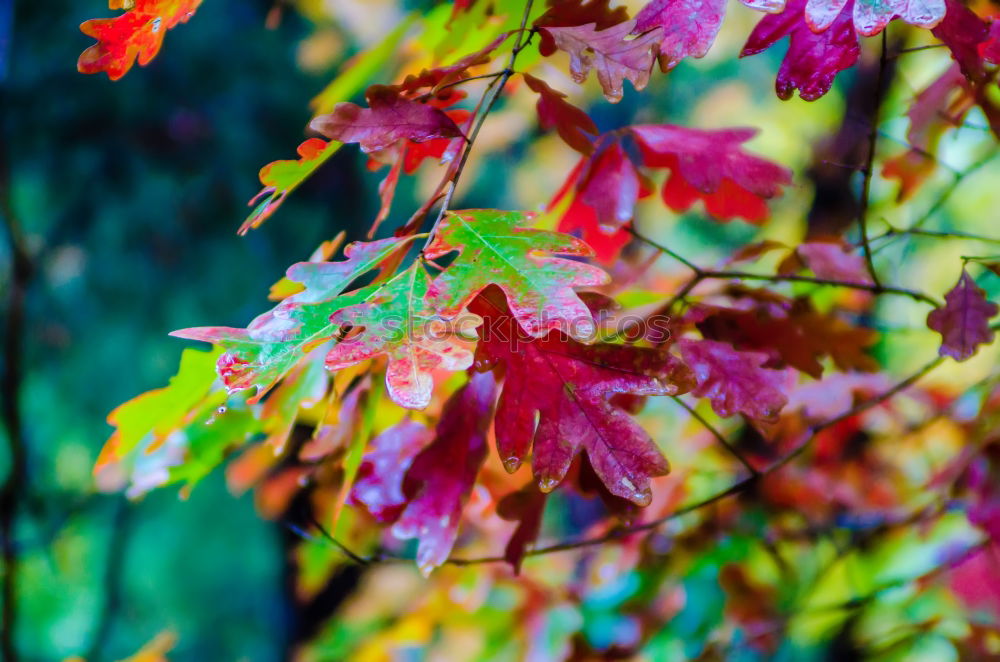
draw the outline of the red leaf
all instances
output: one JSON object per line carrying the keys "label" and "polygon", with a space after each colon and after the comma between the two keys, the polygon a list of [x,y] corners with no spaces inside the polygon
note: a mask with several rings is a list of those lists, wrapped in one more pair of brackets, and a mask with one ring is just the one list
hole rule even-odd
{"label": "red leaf", "polygon": [[540,530],[547,495],[539,490],[534,483],[529,483],[527,486],[502,498],[497,505],[497,512],[500,517],[509,521],[517,521],[518,525],[505,547],[504,558],[513,567],[515,575],[519,573],[528,546],[536,540]]}
{"label": "red leaf", "polygon": [[406,498],[403,492],[403,480],[416,455],[432,441],[432,432],[423,425],[413,421],[404,421],[387,429],[370,443],[358,471],[351,493],[352,502],[364,505],[376,520],[386,524],[395,521],[406,507]]}
{"label": "red leaf", "polygon": [[592,158],[582,180],[578,185],[579,198],[595,211],[598,223],[608,230],[619,229],[633,218],[635,206],[640,194],[640,176],[619,142],[615,141]]}
{"label": "red leaf", "polygon": [[[416,171],[425,159],[430,158],[440,160],[445,154],[454,139],[446,138],[441,138],[418,143],[410,141],[406,145],[403,160],[403,171],[409,175]],[[464,109],[452,109],[444,112],[457,126],[469,120],[471,113]]]}
{"label": "red leaf", "polygon": [[725,14],[726,4],[725,0],[653,0],[636,15],[635,33],[643,33],[658,27],[662,29],[662,39],[659,50],[659,60],[661,71],[666,72],[673,68],[685,57],[700,58],[707,54],[716,37]]}
{"label": "red leaf", "polygon": [[678,343],[682,357],[695,375],[696,385],[692,390],[695,395],[709,398],[714,411],[721,417],[730,417],[739,412],[752,418],[766,420],[773,419],[787,402],[787,398],[780,387],[780,372],[760,367],[768,360],[766,355],[753,352],[736,351],[730,344],[708,340],[680,339]]}
{"label": "red leaf", "polygon": [[462,511],[487,453],[487,431],[493,408],[496,386],[492,375],[485,373],[472,376],[469,382],[448,400],[436,429],[434,441],[417,454],[403,480],[403,492],[407,500],[407,505],[391,531],[399,539],[418,538],[417,564],[425,575],[447,560],[456,539]]}
{"label": "red leaf", "polygon": [[576,234],[582,238],[594,251],[596,260],[602,264],[613,264],[618,258],[621,251],[631,240],[631,235],[625,227],[609,233],[599,225],[596,211],[576,196],[560,220],[557,229],[561,232]]}
{"label": "red leaf", "polygon": [[935,154],[938,142],[946,130],[960,126],[969,110],[975,105],[975,97],[957,62],[914,98],[907,112],[910,123],[906,136],[911,148],[886,162],[882,171],[883,177],[899,179],[901,185],[897,201],[907,200],[936,168]]}
{"label": "red leaf", "polygon": [[990,26],[990,31],[987,40],[979,45],[980,52],[984,59],[995,64],[1000,64],[1000,21],[995,20]]}
{"label": "red leaf", "polygon": [[795,250],[805,264],[818,278],[850,283],[865,284],[872,283],[863,257],[841,242],[829,242],[818,241],[800,244]]}
{"label": "red leaf", "polygon": [[815,100],[828,93],[837,74],[855,64],[860,52],[859,42],[851,17],[852,0],[841,9],[830,26],[819,33],[813,32],[802,15],[807,0],[791,0],[781,14],[768,14],[757,24],[740,53],[740,57],[758,54],[766,50],[786,36],[790,37],[789,48],[779,69],[776,81],[776,93],[780,99],[789,99],[797,88],[801,98],[808,101]]}
{"label": "red leaf", "polygon": [[971,81],[977,81],[983,78],[985,74],[983,59],[980,49],[989,38],[990,25],[960,2],[953,0],[945,0],[947,9],[943,20],[930,31],[947,46],[953,58],[959,65],[964,76]]}
{"label": "red leaf", "polygon": [[591,70],[595,70],[606,98],[614,104],[622,99],[624,79],[631,80],[636,90],[642,90],[648,83],[653,60],[657,53],[657,44],[662,37],[662,29],[658,28],[633,39],[625,39],[633,31],[634,23],[628,22],[598,31],[596,24],[591,24],[569,27],[549,27],[542,30],[550,35],[559,49],[569,53],[571,60],[571,75],[577,83],[583,83]]}
{"label": "red leaf", "polygon": [[928,327],[942,335],[943,341],[939,352],[941,356],[949,356],[958,361],[967,360],[976,352],[978,345],[992,343],[995,332],[990,328],[988,320],[997,314],[1000,309],[996,303],[987,301],[984,290],[978,287],[964,269],[956,286],[945,295],[946,306],[931,311],[926,319]]}
{"label": "red leaf", "polygon": [[599,132],[587,113],[566,101],[566,95],[551,88],[543,81],[528,74],[523,74],[526,83],[530,89],[539,95],[537,111],[542,128],[548,130],[555,128],[560,136],[566,144],[585,155],[591,154],[594,150],[592,139],[588,134],[595,135]]}
{"label": "red leaf", "polygon": [[81,24],[80,28],[83,33],[98,40],[98,43],[86,49],[78,59],[78,71],[82,73],[93,73],[106,72],[111,80],[118,80],[131,68],[137,58],[141,67],[147,65],[156,55],[161,48],[166,31],[189,19],[201,4],[201,0],[135,0],[133,8],[125,13],[111,19],[92,19]]}
{"label": "red leaf", "polygon": [[673,210],[684,211],[701,198],[709,214],[718,220],[728,220],[738,216],[755,223],[761,223],[769,214],[764,200],[780,195],[781,188],[791,182],[790,171],[774,163],[746,153],[739,147],[756,133],[754,129],[701,130],[671,125],[637,125],[630,128],[640,147],[646,166],[667,168],[672,172],[663,189],[664,202]]}
{"label": "red leaf", "polygon": [[397,89],[388,86],[372,85],[365,94],[370,108],[362,108],[350,102],[338,103],[332,113],[314,118],[310,124],[310,128],[333,140],[345,143],[358,142],[363,152],[372,152],[388,148],[401,139],[406,139],[418,142],[441,138],[452,138],[462,135],[458,127],[441,109],[401,97]]}
{"label": "red leaf", "polygon": [[649,478],[667,473],[669,465],[647,433],[620,409],[608,402],[615,393],[646,395],[674,394],[687,390],[690,378],[684,366],[667,351],[603,343],[584,345],[556,332],[538,341],[522,333],[497,290],[486,292],[470,304],[470,310],[484,318],[477,355],[478,365],[502,365],[506,373],[494,424],[498,451],[506,469],[513,473],[531,452],[533,472],[541,491],[550,492],[561,482],[578,452],[585,450],[598,475],[611,493],[644,506],[651,500]]}

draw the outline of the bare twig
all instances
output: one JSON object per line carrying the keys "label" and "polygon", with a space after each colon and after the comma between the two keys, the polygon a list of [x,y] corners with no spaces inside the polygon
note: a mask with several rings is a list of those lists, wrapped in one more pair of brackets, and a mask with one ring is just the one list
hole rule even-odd
{"label": "bare twig", "polygon": [[494,107],[506,84],[515,72],[514,66],[518,55],[530,42],[530,33],[528,39],[524,38],[528,19],[533,5],[533,0],[528,0],[525,4],[521,25],[507,66],[498,77],[494,77],[480,102],[484,107],[478,116],[472,130],[469,135],[458,165],[441,205],[439,212],[429,232],[425,247],[432,242],[437,228],[449,209],[453,197],[458,184],[480,131],[486,119]]}
{"label": "bare twig", "polygon": [[880,289],[880,282],[873,261],[872,253],[868,238],[867,221],[868,210],[870,206],[871,186],[875,156],[877,145],[879,120],[883,94],[883,84],[887,61],[887,32],[883,30],[881,37],[881,48],[878,72],[875,85],[874,106],[871,117],[868,138],[868,152],[866,156],[866,162],[863,173],[862,193],[858,213],[858,222],[862,245],[867,267],[875,287]]}
{"label": "bare twig", "polygon": [[671,396],[673,400],[683,408],[696,420],[711,433],[716,440],[734,457],[743,465],[752,476],[756,476],[760,473],[753,465],[738,449],[693,407],[678,396]]}
{"label": "bare twig", "polygon": [[[528,551],[527,556],[536,556],[600,545],[615,540],[619,540],[638,533],[654,530],[670,521],[713,505],[734,495],[744,493],[763,477],[773,474],[798,457],[808,449],[819,433],[845,420],[879,405],[915,383],[943,362],[942,357],[936,357],[909,376],[878,395],[856,405],[842,414],[810,427],[798,446],[757,474],[738,481],[721,491],[681,507],[662,517],[635,525],[613,529],[602,535],[575,541],[566,541]],[[503,557],[482,557],[471,559],[449,559],[449,563],[457,565],[470,565],[503,561]]]}

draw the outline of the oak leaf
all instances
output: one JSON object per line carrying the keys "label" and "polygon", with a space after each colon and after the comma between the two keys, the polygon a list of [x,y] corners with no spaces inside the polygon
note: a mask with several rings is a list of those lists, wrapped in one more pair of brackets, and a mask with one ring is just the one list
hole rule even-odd
{"label": "oak leaf", "polygon": [[569,256],[590,256],[593,252],[584,242],[568,235],[523,227],[532,216],[523,212],[490,210],[467,210],[449,213],[440,223],[431,243],[425,248],[424,255],[431,260],[459,250],[459,255],[430,285],[427,302],[447,319],[454,319],[478,293],[492,283],[502,289],[517,320],[530,336],[541,337],[552,330],[559,329],[580,340],[590,339],[595,328],[590,312],[573,288],[599,285],[608,282],[609,276],[600,268],[566,258],[540,255],[544,253]]}
{"label": "oak leaf", "polygon": [[[455,371],[467,369],[473,362],[472,344],[447,328],[434,309],[425,301],[430,281],[426,272],[419,263],[415,263],[380,287],[364,302],[341,308],[331,315],[330,322],[339,327],[348,326],[361,328],[360,332],[341,340],[328,353],[325,360],[328,369],[336,370],[379,355],[387,355],[386,386],[391,399],[401,406],[412,409],[424,409],[430,402],[433,389],[432,371],[439,368]],[[462,319],[469,333],[482,322],[477,317],[469,316]]]}
{"label": "oak leaf", "polygon": [[403,97],[397,88],[374,84],[365,92],[369,108],[362,108],[350,102],[339,102],[331,113],[314,118],[310,123],[310,128],[332,140],[344,143],[358,143],[365,153],[386,149],[402,139],[418,142],[442,138],[453,138],[462,135],[455,122],[439,108]]}
{"label": "oak leaf", "polygon": [[629,128],[639,145],[644,162],[648,167],[668,168],[671,172],[662,190],[664,202],[675,211],[685,211],[699,199],[704,202],[706,210],[714,219],[725,220],[740,217],[754,223],[764,222],[768,214],[765,200],[777,196],[791,181],[790,171],[772,162],[744,152],[740,145],[755,135],[755,129],[742,128],[706,130],[664,124],[660,125],[636,125]]}
{"label": "oak leaf", "polygon": [[949,356],[958,361],[965,361],[974,355],[979,345],[992,343],[995,334],[988,321],[1000,311],[1000,306],[986,299],[985,291],[977,286],[964,268],[958,283],[945,296],[946,306],[932,310],[928,315],[927,324],[929,328],[941,334],[943,341],[939,351],[941,356]]}
{"label": "oak leaf", "polygon": [[780,372],[763,368],[768,358],[764,353],[737,351],[731,344],[709,340],[697,340],[684,338],[678,341],[682,358],[695,375],[696,384],[691,393],[697,396],[709,398],[715,413],[724,418],[742,413],[754,419],[773,420],[788,401],[780,385]]}
{"label": "oak leaf", "polygon": [[338,327],[330,321],[330,315],[343,307],[364,302],[379,286],[370,286],[342,294],[354,280],[375,268],[403,244],[398,239],[390,238],[368,243],[355,242],[345,247],[345,260],[334,262],[301,262],[289,268],[286,275],[289,280],[304,285],[303,289],[284,300],[271,310],[257,317],[245,328],[219,327],[198,327],[173,331],[172,336],[217,344],[227,350],[218,358],[217,371],[230,393],[254,387],[257,391],[250,401],[256,402],[279,380],[315,348],[334,337]]}
{"label": "oak leaf", "polygon": [[469,308],[484,319],[477,351],[477,365],[503,368],[504,382],[494,422],[498,453],[507,471],[514,472],[531,453],[534,476],[542,492],[550,492],[562,481],[579,451],[585,451],[599,477],[612,494],[644,506],[651,501],[649,478],[667,473],[669,465],[649,436],[627,413],[610,402],[612,395],[623,393],[638,395],[675,395],[691,387],[691,376],[683,364],[665,350],[602,343],[587,346],[555,332],[540,340],[524,335],[495,289],[479,296]]}
{"label": "oak leaf", "polygon": [[403,480],[402,490],[406,500],[406,506],[392,528],[393,535],[402,539],[415,538],[419,539],[416,562],[425,575],[446,561],[456,540],[462,512],[487,453],[487,433],[495,399],[496,385],[491,373],[474,374],[467,383],[447,401],[435,430],[435,439],[415,456]]}
{"label": "oak leaf", "polygon": [[98,40],[97,44],[90,46],[79,57],[77,66],[80,73],[97,73],[104,71],[111,80],[118,80],[128,72],[137,59],[140,66],[145,66],[156,56],[162,45],[166,31],[189,19],[201,4],[201,0],[135,0],[133,7],[117,17],[106,19],[92,19],[81,24],[80,28],[83,33]]}
{"label": "oak leaf", "polygon": [[576,82],[583,83],[591,70],[595,70],[606,98],[614,104],[622,99],[624,80],[631,81],[636,90],[643,90],[648,83],[653,61],[658,51],[658,43],[662,36],[662,28],[656,28],[634,38],[628,38],[634,27],[634,21],[616,25],[603,30],[598,30],[596,23],[569,27],[550,27],[542,29],[553,39],[556,46],[570,55],[570,72]]}

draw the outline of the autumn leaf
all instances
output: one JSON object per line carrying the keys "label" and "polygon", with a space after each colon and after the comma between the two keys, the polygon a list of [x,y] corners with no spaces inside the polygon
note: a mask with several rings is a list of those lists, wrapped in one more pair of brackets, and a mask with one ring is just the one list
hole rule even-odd
{"label": "autumn leaf", "polygon": [[872,36],[881,32],[890,21],[897,17],[906,22],[919,27],[930,28],[935,26],[946,14],[945,0],[811,0],[804,4],[806,21],[811,29],[817,32],[823,31],[832,26],[842,12],[849,13],[854,27],[861,36]]}
{"label": "autumn leaf", "polygon": [[839,370],[877,370],[879,364],[865,351],[878,340],[874,330],[857,327],[834,315],[821,313],[803,301],[793,301],[787,305],[775,304],[760,305],[750,309],[700,306],[692,312],[699,317],[696,326],[706,339],[729,342],[737,349],[767,353],[771,358],[766,367],[791,366],[817,379],[821,377],[824,369],[817,359],[830,356]]}
{"label": "autumn leaf", "polygon": [[441,138],[453,138],[462,135],[457,125],[439,108],[403,97],[397,88],[374,84],[365,92],[369,108],[362,108],[350,102],[339,102],[330,114],[318,116],[309,123],[311,129],[333,140],[345,143],[358,143],[365,153],[385,149],[402,139],[418,142]]}
{"label": "autumn leaf", "polygon": [[964,76],[971,81],[981,80],[985,75],[985,71],[982,52],[990,35],[990,24],[957,0],[945,0],[947,10],[943,19],[932,30],[932,34],[947,46],[953,58],[959,66]]}
{"label": "autumn leaf", "polygon": [[552,37],[547,31],[539,28],[582,26],[593,23],[598,31],[629,21],[628,9],[624,6],[610,7],[611,0],[548,0],[546,10],[534,23],[540,37],[539,52],[547,57],[556,52],[557,47]]}
{"label": "autumn leaf", "polygon": [[597,136],[598,130],[587,113],[566,101],[566,95],[551,88],[543,81],[526,73],[523,76],[528,87],[540,96],[536,108],[542,128],[547,130],[555,128],[558,134],[566,144],[585,155],[591,154],[594,148],[592,136]]}
{"label": "autumn leaf", "polygon": [[913,98],[906,114],[910,122],[906,135],[910,149],[886,161],[883,166],[882,173],[884,177],[898,179],[901,185],[896,201],[901,202],[910,198],[918,191],[920,186],[936,169],[937,161],[934,155],[941,139],[947,130],[961,126],[967,114],[975,105],[975,97],[957,62]]}
{"label": "autumn leaf", "polygon": [[863,257],[851,247],[839,241],[822,241],[804,242],[795,248],[793,259],[784,261],[779,267],[779,273],[790,273],[803,266],[811,270],[817,278],[841,282],[860,284],[871,284],[872,280]]}
{"label": "autumn leaf", "polygon": [[945,306],[931,311],[926,319],[929,328],[941,334],[943,341],[939,351],[941,356],[949,356],[958,361],[964,361],[972,357],[980,344],[988,344],[993,341],[994,333],[989,324],[989,319],[995,316],[1000,309],[997,304],[987,300],[985,291],[977,286],[964,268],[958,283],[945,295]]}
{"label": "autumn leaf", "polygon": [[595,210],[598,224],[609,231],[619,229],[633,218],[635,206],[640,196],[640,175],[619,142],[616,140],[591,158],[577,186],[580,200]]}
{"label": "autumn leaf", "polygon": [[514,316],[527,333],[539,338],[552,330],[562,330],[578,340],[590,340],[595,328],[590,312],[573,288],[599,285],[608,281],[608,275],[598,267],[560,257],[544,257],[542,253],[572,256],[589,256],[593,252],[584,242],[565,234],[522,227],[532,216],[522,212],[487,210],[467,210],[447,213],[423,254],[432,260],[457,250],[459,254],[445,271],[435,278],[428,291],[427,302],[444,317],[452,320],[480,292],[490,284],[498,285],[506,296]]}
{"label": "autumn leaf", "polygon": [[300,144],[297,150],[300,158],[296,160],[277,160],[263,167],[259,174],[260,181],[264,188],[247,204],[255,208],[240,227],[238,233],[244,235],[251,229],[257,228],[273,214],[289,194],[301,184],[339,149],[341,143],[333,141],[328,142],[318,138],[312,138]]}
{"label": "autumn leaf", "polygon": [[515,574],[519,574],[522,562],[525,557],[528,546],[534,543],[540,531],[543,513],[547,497],[546,493],[540,491],[534,483],[530,483],[523,488],[507,495],[497,502],[497,515],[508,521],[514,521],[518,524],[505,547],[504,558],[512,567]]}
{"label": "autumn leaf", "polygon": [[715,413],[724,418],[742,413],[754,419],[773,420],[788,401],[781,388],[779,372],[761,367],[769,358],[764,354],[739,351],[727,343],[710,340],[696,340],[684,338],[678,341],[682,358],[695,375],[696,385],[692,390],[693,395],[709,398]]}
{"label": "autumn leaf", "polygon": [[576,83],[583,83],[591,70],[595,70],[606,98],[614,104],[622,99],[624,80],[631,81],[636,90],[643,90],[648,83],[650,73],[662,34],[662,28],[656,28],[635,38],[628,38],[634,27],[634,22],[627,22],[600,31],[594,23],[570,27],[548,27],[543,29],[553,40],[556,46],[570,55],[570,72]]}
{"label": "autumn leaf", "polygon": [[498,451],[505,468],[512,473],[531,455],[534,476],[542,492],[550,492],[562,481],[578,453],[585,450],[598,476],[612,494],[645,506],[651,499],[649,479],[667,473],[669,465],[649,436],[626,412],[609,402],[612,395],[624,393],[639,395],[672,395],[688,390],[691,378],[685,367],[665,350],[601,343],[587,346],[554,332],[541,340],[523,335],[495,289],[478,297],[469,308],[484,319],[477,356],[479,366],[503,366],[504,382],[494,423]]}
{"label": "autumn leaf", "polygon": [[435,431],[435,439],[416,455],[404,478],[402,490],[407,500],[404,510],[392,528],[393,535],[401,539],[418,538],[417,565],[425,575],[447,559],[456,539],[463,509],[487,453],[487,432],[493,409],[496,387],[493,376],[487,373],[473,375],[467,384],[454,394],[446,403]]}
{"label": "autumn leaf", "polygon": [[166,31],[189,19],[201,4],[201,0],[136,0],[130,10],[114,18],[89,20],[80,25],[80,30],[86,35],[97,39],[98,43],[88,48],[80,55],[77,66],[80,73],[93,73],[106,72],[111,80],[118,80],[128,72],[137,59],[140,66],[145,66],[155,57],[161,48]]}
{"label": "autumn leaf", "polygon": [[763,52],[785,37],[789,36],[789,47],[777,74],[775,86],[777,96],[782,99],[789,99],[797,88],[802,99],[810,101],[820,98],[829,91],[838,73],[853,66],[860,55],[859,41],[850,17],[850,8],[837,9],[821,32],[815,32],[808,23],[802,11],[807,5],[806,0],[791,0],[781,13],[768,15],[761,19],[750,35],[740,54],[741,58]]}
{"label": "autumn leaf", "polygon": [[705,56],[715,40],[725,14],[726,2],[722,0],[654,0],[643,7],[637,15],[633,33],[641,34],[657,28],[661,29],[662,39],[660,43],[658,57],[661,70],[665,73],[672,69],[685,57],[701,58]]}
{"label": "autumn leaf", "polygon": [[333,337],[337,328],[328,318],[340,308],[365,302],[378,286],[370,286],[345,294],[341,294],[353,281],[374,268],[403,245],[398,239],[390,238],[368,243],[354,242],[345,249],[345,260],[337,262],[301,262],[289,268],[286,276],[291,282],[303,284],[304,289],[281,302],[273,309],[255,318],[245,329],[226,327],[202,327],[183,329],[170,334],[177,337],[214,343],[227,350],[218,359],[217,370],[230,393],[254,387],[257,393],[250,400],[256,402],[280,379],[312,350]]}
{"label": "autumn leaf", "polygon": [[[430,403],[433,389],[432,371],[439,368],[454,371],[467,369],[472,363],[473,355],[470,343],[446,327],[434,309],[425,300],[430,280],[422,266],[416,262],[376,291],[365,302],[342,308],[331,315],[330,322],[339,327],[359,327],[361,331],[337,343],[326,356],[327,368],[334,371],[384,353],[389,359],[386,375],[387,392],[397,404],[410,409],[422,409]],[[461,320],[470,334],[482,321],[469,315]]]}
{"label": "autumn leaf", "polygon": [[351,501],[364,506],[377,521],[384,523],[394,522],[405,508],[407,500],[403,492],[403,479],[417,454],[433,440],[433,432],[419,422],[406,420],[387,429],[370,442],[361,464],[351,492]]}
{"label": "autumn leaf", "polygon": [[120,459],[136,448],[148,435],[152,434],[154,446],[163,440],[168,434],[185,422],[194,408],[205,399],[216,380],[213,368],[220,352],[204,352],[187,348],[182,354],[177,374],[170,379],[168,386],[143,393],[115,408],[107,417],[107,422],[117,429],[104,446],[95,465],[95,471],[114,459]]}
{"label": "autumn leaf", "polygon": [[702,200],[708,213],[718,221],[740,217],[754,223],[761,223],[769,215],[765,201],[780,194],[782,187],[791,183],[791,172],[774,163],[744,152],[740,145],[755,135],[756,130],[740,128],[716,130],[703,130],[663,124],[659,125],[634,125],[629,130],[639,144],[645,166],[669,169],[671,173],[662,190],[664,202],[674,211],[685,211],[698,200]]}

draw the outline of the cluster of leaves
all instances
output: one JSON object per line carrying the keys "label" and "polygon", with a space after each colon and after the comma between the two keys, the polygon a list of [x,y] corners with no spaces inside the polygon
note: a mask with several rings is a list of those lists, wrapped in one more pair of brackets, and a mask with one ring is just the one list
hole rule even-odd
{"label": "cluster of leaves", "polygon": [[[486,568],[464,611],[480,615],[516,585],[509,616],[495,620],[491,659],[512,645],[547,659],[612,650],[625,654],[674,641],[685,627],[701,632],[695,655],[724,655],[726,642],[709,636],[724,613],[759,651],[773,652],[790,630],[812,637],[930,594],[883,601],[895,586],[945,577],[957,595],[975,582],[1000,583],[987,554],[997,554],[995,382],[981,383],[976,417],[949,417],[960,395],[913,388],[942,358],[895,382],[871,350],[882,339],[872,315],[887,296],[929,307],[924,334],[940,333],[939,355],[964,362],[993,341],[997,310],[967,268],[1000,272],[994,258],[967,258],[943,303],[926,293],[886,283],[873,257],[866,217],[877,127],[872,126],[856,243],[843,236],[815,236],[791,246],[770,239],[744,246],[717,269],[697,265],[637,230],[638,207],[659,185],[664,206],[678,215],[700,205],[711,220],[765,225],[770,201],[794,182],[790,169],[743,149],[757,130],[639,123],[603,131],[556,84],[552,63],[568,59],[568,75],[579,84],[593,75],[607,101],[620,101],[627,81],[638,91],[648,84],[656,61],[664,72],[709,53],[726,13],[724,1],[652,0],[633,17],[605,0],[477,0],[443,8],[417,21],[432,39],[390,84],[371,84],[353,72],[379,71],[400,33],[355,60],[321,97],[298,159],[273,162],[260,171],[262,189],[240,233],[259,227],[298,186],[344,145],[356,143],[374,170],[388,166],[368,241],[349,243],[336,261],[343,234],[291,268],[270,294],[277,304],[242,328],[198,326],[172,335],[214,344],[212,353],[187,349],[171,385],[126,402],[108,417],[116,428],[95,468],[100,485],[138,495],[163,484],[193,484],[235,452],[226,474],[234,492],[256,487],[262,513],[279,518],[297,494],[306,493],[319,529],[352,561],[370,565],[408,555],[399,541],[416,539],[415,559],[421,570],[503,560],[517,573],[526,556],[619,542],[618,550],[579,561],[586,570],[613,566],[614,582],[579,574],[513,579],[503,566]],[[761,53],[788,35],[790,46],[777,75],[776,94],[814,100],[829,92],[838,73],[858,64],[863,38],[881,34],[894,19],[926,29],[949,51],[956,65],[916,97],[910,109],[909,151],[883,164],[884,176],[900,178],[902,203],[934,172],[939,137],[977,107],[1000,137],[995,106],[999,27],[957,2],[743,0],[750,8],[766,12],[747,39],[741,55]],[[484,121],[501,98],[535,94],[538,125],[580,154],[544,213],[451,207]],[[145,65],[160,47],[163,32],[190,16],[199,2],[137,1],[117,18],[83,24],[100,41],[80,58],[80,70],[120,77],[137,57]],[[380,635],[431,645],[430,626],[454,624],[454,592],[473,576],[448,567],[414,610]],[[546,506],[554,499],[593,500],[603,503],[602,515],[584,517],[571,542],[539,546]],[[372,239],[391,213],[401,178],[436,159],[439,177],[427,198],[384,238]],[[691,441],[672,475],[666,455],[640,420],[669,397],[696,427],[656,426]],[[931,444],[924,431],[943,419],[951,436],[922,480],[894,456],[893,441],[917,448]],[[743,477],[704,490],[696,467],[712,443],[722,446]],[[714,585],[725,593],[684,624],[680,612],[706,585],[699,565],[707,555],[726,566]],[[642,533],[716,503],[719,509],[669,535]],[[689,279],[664,278],[652,265],[664,253],[691,272]],[[871,568],[869,586],[848,592],[842,580],[855,564]],[[890,562],[922,548],[908,573],[893,573]],[[503,555],[471,559],[452,556],[460,539],[468,549]],[[944,636],[979,651],[990,644],[950,632]],[[527,625],[526,641],[509,640],[510,620]],[[761,559],[748,567],[727,564],[750,550]],[[582,631],[595,617],[607,621],[607,633]],[[961,514],[938,507],[948,496],[965,506]],[[922,417],[896,398],[906,388]],[[840,617],[824,621],[814,613],[830,606]],[[746,507],[728,497],[753,493]],[[679,551],[664,564],[664,544]],[[843,535],[860,544],[842,551]],[[982,439],[967,449],[954,439]],[[328,641],[354,640],[339,630]],[[635,290],[654,294],[637,304]],[[348,101],[363,91],[365,106]],[[474,104],[468,91],[485,88]]]}

